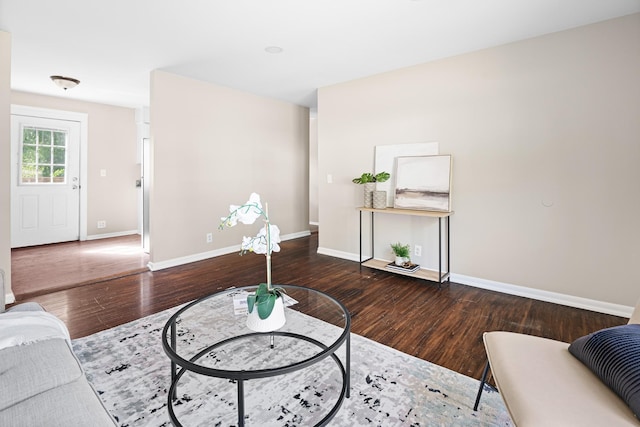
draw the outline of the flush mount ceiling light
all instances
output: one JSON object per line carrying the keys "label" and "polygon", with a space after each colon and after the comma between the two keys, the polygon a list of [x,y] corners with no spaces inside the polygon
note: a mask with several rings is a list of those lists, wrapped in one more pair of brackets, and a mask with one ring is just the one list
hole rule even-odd
{"label": "flush mount ceiling light", "polygon": [[265,48],[265,51],[269,53],[275,54],[283,52],[283,50],[281,47],[277,46],[269,46]]}
{"label": "flush mount ceiling light", "polygon": [[79,80],[74,78],[56,75],[52,75],[54,76],[50,76],[51,80],[57,85],[65,90],[73,88],[79,84],[80,82]]}

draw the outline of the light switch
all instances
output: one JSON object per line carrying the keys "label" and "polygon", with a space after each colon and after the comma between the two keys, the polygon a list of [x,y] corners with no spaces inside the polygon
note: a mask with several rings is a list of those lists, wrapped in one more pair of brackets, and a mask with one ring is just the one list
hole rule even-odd
{"label": "light switch", "polygon": [[100,171],[100,175],[101,177],[105,177],[107,176],[107,172],[106,169],[101,169]]}
{"label": "light switch", "polygon": [[327,174],[327,183],[331,184],[333,182],[332,177],[332,175],[331,174]]}

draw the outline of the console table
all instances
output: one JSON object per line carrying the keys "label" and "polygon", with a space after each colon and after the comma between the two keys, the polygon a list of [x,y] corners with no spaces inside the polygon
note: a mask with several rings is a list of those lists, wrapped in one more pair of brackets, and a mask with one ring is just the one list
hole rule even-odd
{"label": "console table", "polygon": [[[450,282],[450,217],[454,212],[447,212],[390,208],[380,209],[363,207],[359,207],[360,241],[360,251],[359,258],[361,266],[382,270],[389,272],[413,277],[438,283],[439,288],[443,282]],[[422,268],[415,272],[411,273],[387,269],[386,266],[390,261],[375,259],[374,244],[375,217],[374,214],[385,214],[429,217],[438,219],[438,271],[434,270]],[[363,246],[363,212],[370,212],[370,241],[371,257],[363,260],[362,254]],[[443,248],[443,235],[446,242],[446,248]],[[444,265],[443,264],[443,252],[445,256]]]}

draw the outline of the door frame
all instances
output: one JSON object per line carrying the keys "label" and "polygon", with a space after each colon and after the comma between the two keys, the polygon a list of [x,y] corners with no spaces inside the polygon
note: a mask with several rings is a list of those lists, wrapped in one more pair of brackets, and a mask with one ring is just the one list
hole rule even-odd
{"label": "door frame", "polygon": [[[11,115],[14,115],[80,122],[80,137],[79,156],[80,158],[79,171],[80,192],[79,197],[79,241],[87,240],[87,178],[88,174],[87,169],[87,163],[88,157],[87,153],[88,143],[88,114],[61,110],[43,108],[12,104],[11,107]],[[11,173],[16,173],[16,165],[11,164]]]}

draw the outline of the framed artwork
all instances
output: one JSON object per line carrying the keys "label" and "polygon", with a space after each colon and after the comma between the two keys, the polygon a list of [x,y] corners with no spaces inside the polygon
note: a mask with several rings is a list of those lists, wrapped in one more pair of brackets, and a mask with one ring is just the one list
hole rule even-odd
{"label": "framed artwork", "polygon": [[403,156],[414,156],[439,155],[439,142],[422,142],[420,143],[410,143],[387,145],[380,145],[375,147],[375,173],[379,173],[385,171],[392,174],[392,179],[382,183],[376,183],[376,190],[387,192],[387,206],[394,206],[393,184],[394,178],[395,158]]}
{"label": "framed artwork", "polygon": [[435,155],[431,156],[396,157],[395,178],[394,207],[401,209],[412,209],[451,212],[451,155]]}

